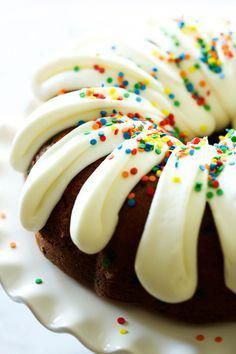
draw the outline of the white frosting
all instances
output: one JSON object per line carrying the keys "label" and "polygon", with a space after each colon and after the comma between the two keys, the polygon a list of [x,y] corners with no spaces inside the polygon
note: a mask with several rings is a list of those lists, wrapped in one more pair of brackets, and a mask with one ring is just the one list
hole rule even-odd
{"label": "white frosting", "polygon": [[[45,225],[50,214],[70,182],[84,168],[100,158],[108,156],[85,182],[76,199],[72,212],[70,228],[71,238],[80,250],[89,254],[97,253],[105,247],[111,238],[118,222],[118,214],[128,194],[145,174],[165,159],[165,154],[169,149],[172,154],[169,158],[160,177],[138,249],[135,264],[136,273],[144,288],[155,297],[164,301],[175,303],[187,300],[194,294],[197,284],[197,249],[198,235],[207,199],[210,204],[218,231],[224,257],[226,286],[236,293],[236,242],[234,237],[236,208],[236,193],[235,132],[230,131],[218,146],[211,146],[203,139],[185,146],[173,136],[178,134],[176,127],[184,130],[188,137],[203,136],[225,127],[234,122],[236,114],[235,45],[229,32],[221,33],[216,41],[214,33],[199,26],[174,21],[166,29],[153,31],[152,38],[157,44],[146,41],[122,41],[117,39],[112,49],[109,40],[88,41],[73,51],[47,64],[37,73],[34,83],[35,94],[42,100],[51,99],[35,110],[16,137],[12,148],[11,161],[15,169],[26,172],[34,156],[43,144],[66,128],[75,128],[51,147],[41,156],[30,171],[22,192],[20,207],[20,215],[23,226],[30,230],[39,230]],[[214,168],[218,169],[222,161],[222,170],[212,176]],[[72,92],[52,98],[63,90]],[[175,115],[175,126],[168,120]],[[129,90],[111,87],[114,85],[122,86]],[[147,151],[139,146],[143,140]],[[196,191],[196,185],[200,185],[200,189]],[[129,91],[136,91],[137,96]]]}
{"label": "white frosting", "polygon": [[235,147],[234,149],[234,155],[232,155],[228,158],[223,171],[219,177],[219,182],[222,189],[224,193],[220,198],[220,202],[216,198],[210,199],[210,205],[217,228],[219,235],[223,253],[224,257],[225,273],[225,280],[227,287],[236,293],[236,244],[235,240],[236,220],[236,191],[235,187],[236,175],[236,168]]}
{"label": "white frosting", "polygon": [[[169,159],[159,180],[158,185],[151,207],[142,238],[137,253],[135,267],[137,275],[143,286],[150,293],[163,301],[172,302],[178,302],[186,300],[192,297],[196,289],[197,283],[197,242],[199,230],[206,202],[207,171],[200,171],[199,166],[210,162],[212,156],[212,152],[208,144],[199,150],[195,150],[195,155],[191,155],[179,160],[179,165],[176,169],[176,154],[178,150],[174,151]],[[202,192],[197,194],[194,190],[194,186],[196,182],[202,183]],[[176,177],[180,179],[180,183],[173,183],[172,179]]]}
{"label": "white frosting", "polygon": [[[161,110],[172,112],[175,116],[177,126],[185,129],[189,137],[209,135],[214,131],[226,127],[236,114],[236,104],[233,96],[236,88],[236,83],[233,78],[236,72],[236,62],[235,57],[229,58],[222,52],[222,45],[224,45],[225,37],[219,34],[215,45],[221,72],[217,73],[209,69],[209,65],[201,60],[202,54],[197,39],[201,38],[205,41],[207,50],[210,48],[212,40],[217,33],[211,33],[200,24],[191,24],[186,23],[182,29],[179,28],[179,22],[171,21],[163,32],[158,28],[152,32],[151,37],[157,44],[134,38],[128,40],[100,38],[88,38],[80,43],[73,51],[69,52],[45,65],[38,71],[34,83],[34,91],[39,98],[45,100],[56,95],[60,89],[74,90],[82,87],[121,84],[117,79],[119,72],[124,73],[124,80],[128,82],[126,88],[135,91],[134,84],[141,82],[146,85],[146,89],[140,90],[139,94],[147,99]],[[205,100],[204,104],[199,104],[199,100],[191,98],[193,91],[185,86],[182,73],[187,73],[187,78],[197,92]],[[189,55],[189,60],[181,60],[177,66],[174,60],[182,55]],[[227,43],[234,54],[236,54],[234,45],[229,40]],[[102,66],[104,73],[94,69],[94,65]],[[175,101],[180,102],[179,106],[175,105]],[[108,81],[107,78],[112,78],[112,82]],[[199,69],[194,69],[197,64]],[[205,104],[209,109],[204,108]],[[77,67],[78,71],[73,70]]]}
{"label": "white frosting", "polygon": [[[201,53],[197,40],[200,36],[206,43],[206,45],[211,46],[211,42],[213,38],[218,37],[216,44],[217,54],[222,64],[222,76],[211,71],[206,63],[199,61],[202,70],[194,71],[193,82],[199,82],[202,78],[206,81],[219,103],[218,105],[212,105],[212,108],[216,107],[218,111],[218,115],[214,115],[216,116],[219,129],[222,129],[229,121],[229,119],[234,119],[236,110],[236,104],[234,98],[234,93],[236,88],[236,84],[234,79],[236,72],[236,58],[229,58],[222,54],[222,45],[224,41],[224,37],[215,31],[211,33],[201,24],[198,22],[188,26],[182,30],[178,27],[177,23],[172,24],[172,26],[166,28],[167,37],[170,36],[172,43],[168,49],[172,51],[173,50],[180,54],[184,50],[191,55],[190,63],[189,61],[181,63],[181,68],[186,69],[192,64],[196,63],[196,59],[201,58]],[[173,35],[174,37],[174,42],[177,38],[180,42],[180,44],[176,50],[176,46],[173,47]],[[235,53],[235,48],[231,45],[231,50]],[[227,115],[227,116],[221,114],[223,109]],[[219,104],[222,106],[221,110],[219,110]],[[226,31],[224,35],[228,35]]]}
{"label": "white frosting", "polygon": [[[124,140],[122,130],[125,128],[131,128],[134,126],[140,126],[140,122],[134,122],[126,117],[126,122],[115,125],[119,130],[118,134],[114,136],[114,131],[107,127],[100,129],[106,135],[106,141],[96,143],[100,146],[94,146],[89,143],[92,139],[98,139],[98,133],[96,129],[89,134],[84,136],[84,132],[91,129],[93,123],[89,122],[73,130],[49,149],[35,165],[32,169],[24,185],[21,202],[21,221],[23,226],[27,229],[36,231],[42,228],[45,224],[51,212],[61,197],[66,187],[70,182],[79,172],[90,164],[102,157],[108,154],[118,145]],[[108,122],[111,119],[107,118]]]}
{"label": "white frosting", "polygon": [[[108,86],[107,78],[117,78],[119,72],[125,73],[124,79],[130,83],[126,88],[133,90],[135,84],[141,82],[146,85],[146,90],[140,90],[140,95],[147,99],[163,112],[173,112],[175,116],[177,126],[182,130],[186,131],[187,135],[191,137],[201,134],[211,134],[216,128],[214,116],[209,112],[205,111],[200,107],[192,102],[193,101],[187,92],[181,80],[174,71],[170,71],[161,63],[155,62],[154,57],[147,57],[146,60],[150,59],[149,72],[154,65],[158,66],[162,80],[155,80],[147,73],[128,59],[113,54],[99,55],[95,54],[85,55],[70,54],[54,61],[46,65],[37,73],[34,85],[34,90],[37,96],[42,99],[48,99],[54,96],[62,89],[69,91],[78,89],[82,87],[100,86],[105,83]],[[176,98],[181,104],[181,108],[176,108],[173,101],[164,92],[170,86],[175,94]],[[92,68],[95,64],[100,65],[105,68],[105,72],[102,74]],[[224,118],[224,114],[220,107],[215,111]],[[81,69],[77,72],[72,69],[77,66]],[[189,121],[190,114],[195,118]],[[201,129],[202,126],[206,127],[202,133]],[[118,82],[113,80],[111,86]],[[217,101],[213,101],[217,107]]]}
{"label": "white frosting", "polygon": [[[138,102],[135,99],[136,95],[130,94],[129,98],[119,101],[111,95],[103,99],[96,99],[92,96],[80,98],[81,92],[86,92],[86,90],[81,91],[75,92],[55,98],[40,106],[31,114],[26,124],[18,133],[14,141],[13,148],[11,154],[11,162],[14,168],[20,171],[25,171],[28,167],[33,157],[38,150],[48,139],[65,129],[76,125],[81,120],[86,121],[93,120],[101,116],[101,111],[105,110],[109,115],[114,109],[123,113],[138,112],[147,117],[152,117],[158,121],[163,118],[158,111],[153,109],[149,102],[145,100]],[[95,93],[98,92],[107,96],[110,92],[108,88],[100,88],[98,89],[93,89]],[[125,92],[121,89],[116,89],[117,93],[122,95]]]}
{"label": "white frosting", "polygon": [[[118,214],[127,196],[134,186],[138,183],[142,176],[149,172],[154,165],[161,162],[168,147],[167,144],[163,147],[161,155],[157,155],[154,151],[147,153],[143,153],[135,155],[124,153],[127,148],[132,149],[138,147],[138,143],[135,138],[123,143],[121,150],[117,149],[113,151],[113,157],[110,161],[109,157],[104,161],[88,179],[83,186],[75,202],[72,213],[71,220],[71,227],[70,231],[73,242],[83,251],[90,254],[98,252],[104,248],[109,241],[115,229],[118,219]],[[128,171],[135,166],[138,171],[136,175],[130,175],[127,179],[121,177],[122,171]]]}

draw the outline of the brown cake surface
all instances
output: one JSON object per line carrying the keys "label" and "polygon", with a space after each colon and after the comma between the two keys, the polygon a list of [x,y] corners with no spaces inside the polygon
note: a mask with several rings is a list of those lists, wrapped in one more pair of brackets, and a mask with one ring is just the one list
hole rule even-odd
{"label": "brown cake surface", "polygon": [[[198,287],[195,294],[190,300],[176,304],[166,303],[158,300],[146,292],[137,279],[134,269],[135,256],[148,214],[157,181],[140,181],[133,190],[135,194],[136,203],[134,207],[130,207],[126,201],[119,213],[119,221],[111,240],[104,250],[95,255],[89,255],[82,252],[72,242],[69,229],[71,212],[77,195],[84,183],[104,159],[100,159],[87,167],[76,176],[67,187],[61,199],[52,212],[44,228],[37,233],[36,237],[40,248],[46,257],[66,273],[78,281],[94,289],[98,295],[118,300],[141,305],[149,309],[156,310],[174,318],[197,323],[203,323],[236,319],[236,295],[226,288],[224,280],[223,257],[217,232],[209,206],[206,208],[199,235],[198,250]],[[60,134],[42,147],[35,158],[37,159],[46,149],[69,131],[68,130]]]}

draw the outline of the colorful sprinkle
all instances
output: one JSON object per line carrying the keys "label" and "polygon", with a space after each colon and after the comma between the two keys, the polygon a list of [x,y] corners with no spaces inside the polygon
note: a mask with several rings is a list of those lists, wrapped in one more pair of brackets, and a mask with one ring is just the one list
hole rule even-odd
{"label": "colorful sprinkle", "polygon": [[201,334],[200,334],[196,336],[195,339],[200,342],[204,341],[205,340],[205,336]]}
{"label": "colorful sprinkle", "polygon": [[223,338],[220,336],[216,336],[218,337],[215,337],[214,341],[217,343],[222,343],[223,342]]}
{"label": "colorful sprinkle", "polygon": [[216,193],[218,196],[222,196],[223,195],[223,191],[220,187],[216,192]]}
{"label": "colorful sprinkle", "polygon": [[145,183],[149,181],[149,177],[146,175],[142,177],[141,181]]}
{"label": "colorful sprinkle", "polygon": [[130,173],[133,175],[137,174],[138,170],[136,167],[134,167],[130,169]]}
{"label": "colorful sprinkle", "polygon": [[118,317],[117,319],[117,323],[121,325],[127,324],[125,323],[127,322],[126,319],[124,317]]}
{"label": "colorful sprinkle", "polygon": [[124,178],[128,178],[129,174],[129,172],[127,171],[123,171],[122,174],[123,179]]}
{"label": "colorful sprinkle", "polygon": [[90,142],[91,145],[96,145],[97,144],[97,140],[95,139],[91,139]]}
{"label": "colorful sprinkle", "polygon": [[181,183],[181,178],[179,176],[175,176],[173,177],[172,178],[172,182],[177,183]]}
{"label": "colorful sprinkle", "polygon": [[214,196],[214,194],[210,191],[209,190],[206,194],[206,196],[208,199],[212,199]]}
{"label": "colorful sprinkle", "polygon": [[112,83],[113,81],[114,80],[110,77],[107,78],[107,83]]}
{"label": "colorful sprinkle", "polygon": [[3,219],[1,220],[6,219],[6,214],[4,212],[0,212],[0,219]]}
{"label": "colorful sprinkle", "polygon": [[10,242],[10,248],[12,249],[16,249],[17,245],[16,246],[16,242]]}
{"label": "colorful sprinkle", "polygon": [[150,177],[149,175],[149,181],[151,182],[155,182],[157,179],[155,175],[151,175]]}
{"label": "colorful sprinkle", "polygon": [[147,189],[147,195],[151,197],[153,197],[153,196],[155,193],[155,188],[154,188],[150,186],[148,186]]}
{"label": "colorful sprinkle", "polygon": [[130,139],[131,135],[130,132],[127,131],[126,133],[125,131],[123,135],[124,139]]}
{"label": "colorful sprinkle", "polygon": [[106,136],[105,135],[101,135],[100,137],[100,141],[105,142],[106,140]]}
{"label": "colorful sprinkle", "polygon": [[135,207],[136,204],[136,200],[134,199],[128,199],[127,203],[129,207],[132,207],[130,208]]}
{"label": "colorful sprinkle", "polygon": [[180,102],[178,101],[174,101],[174,105],[177,107],[181,106],[180,105]]}
{"label": "colorful sprinkle", "polygon": [[131,154],[132,152],[133,151],[129,148],[128,147],[125,151],[126,154]]}
{"label": "colorful sprinkle", "polygon": [[200,192],[202,189],[202,183],[200,182],[196,182],[194,189],[196,192]]}

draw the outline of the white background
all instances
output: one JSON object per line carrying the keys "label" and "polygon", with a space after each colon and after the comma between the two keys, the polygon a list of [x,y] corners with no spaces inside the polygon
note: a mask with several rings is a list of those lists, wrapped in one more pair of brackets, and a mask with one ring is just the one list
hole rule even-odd
{"label": "white background", "polygon": [[[64,47],[66,43],[75,41],[82,32],[97,30],[102,27],[106,28],[109,33],[121,29],[127,33],[131,30],[139,29],[143,21],[150,23],[155,19],[171,16],[177,16],[185,14],[205,16],[206,20],[212,17],[219,15],[231,17],[236,13],[236,0],[213,1],[205,0],[186,1],[178,0],[153,1],[149,0],[142,1],[136,0],[67,0],[63,1],[57,0],[0,0],[0,120],[7,120],[19,125],[31,96],[30,85],[30,79],[38,65],[49,55]],[[4,291],[0,289],[0,354],[80,354],[91,353],[79,344],[77,340],[68,335],[52,333],[42,327],[24,306],[14,303],[5,295]]]}

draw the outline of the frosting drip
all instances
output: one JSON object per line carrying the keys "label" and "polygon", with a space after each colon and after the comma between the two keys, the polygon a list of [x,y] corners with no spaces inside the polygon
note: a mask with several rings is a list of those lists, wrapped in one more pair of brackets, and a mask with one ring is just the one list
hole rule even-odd
{"label": "frosting drip", "polygon": [[[211,160],[212,150],[204,139],[197,145],[191,145],[183,150],[177,149],[173,152],[166,165],[159,181],[142,237],[137,254],[135,268],[139,279],[143,285],[149,292],[163,301],[172,302],[178,302],[186,300],[192,297],[196,289],[197,283],[197,240],[201,222],[206,203],[207,169],[200,170],[199,166],[205,166]],[[202,189],[200,194],[194,191],[194,186],[196,182],[201,184]]]}
{"label": "frosting drip", "polygon": [[[96,170],[90,177],[83,186],[77,198],[72,212],[71,223],[71,237],[75,244],[83,251],[90,254],[98,252],[104,248],[109,241],[115,229],[118,219],[118,214],[128,194],[144,175],[150,171],[154,165],[158,164],[164,159],[165,153],[169,148],[167,142],[173,139],[165,134],[161,137],[162,133],[155,130],[148,133],[142,133],[136,138],[131,139],[125,142],[116,149],[113,152]],[[163,146],[158,154],[154,149],[145,153],[138,150],[141,140],[154,135],[157,142]],[[138,152],[132,155],[132,151]],[[96,203],[92,202],[96,199]]]}
{"label": "frosting drip", "polygon": [[14,168],[18,170],[23,171],[28,167],[34,155],[43,144],[54,135],[67,128],[72,127],[79,123],[89,121],[101,117],[101,112],[105,112],[107,116],[115,111],[122,111],[122,113],[131,113],[135,114],[137,112],[141,115],[148,117],[153,117],[157,122],[163,120],[163,116],[158,111],[153,109],[149,102],[132,94],[126,93],[121,89],[98,88],[90,90],[85,89],[55,98],[47,102],[32,113],[26,125],[20,130],[15,139],[11,155],[11,162]]}

